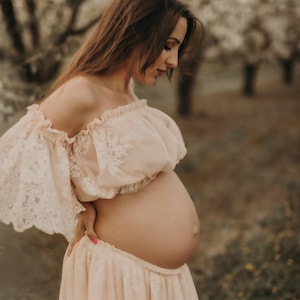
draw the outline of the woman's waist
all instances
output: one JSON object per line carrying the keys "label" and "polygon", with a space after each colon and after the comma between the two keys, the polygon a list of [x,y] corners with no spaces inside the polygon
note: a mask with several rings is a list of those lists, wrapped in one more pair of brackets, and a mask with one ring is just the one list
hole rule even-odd
{"label": "woman's waist", "polygon": [[197,242],[199,231],[199,223],[196,211],[191,199],[177,176],[173,174],[162,174],[145,188],[136,193],[119,196],[113,199],[99,200],[95,202],[98,214],[95,230],[99,238],[112,244],[117,247],[151,262],[164,267],[177,267],[185,262],[192,254]]}
{"label": "woman's waist", "polygon": [[199,223],[197,219],[189,219],[176,222],[174,217],[164,216],[152,216],[150,212],[149,217],[143,219],[142,221],[138,218],[125,218],[102,219],[98,217],[95,227],[95,232],[100,239],[109,243],[127,252],[156,265],[166,268],[176,268],[188,261],[193,254],[197,244],[199,232]]}

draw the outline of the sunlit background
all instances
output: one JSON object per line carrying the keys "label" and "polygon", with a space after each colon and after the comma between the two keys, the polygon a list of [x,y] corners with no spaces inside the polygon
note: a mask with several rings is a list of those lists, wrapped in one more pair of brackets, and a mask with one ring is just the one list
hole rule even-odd
{"label": "sunlit background", "polygon": [[[182,131],[188,150],[187,156],[176,169],[194,201],[201,223],[201,232],[198,248],[193,258],[189,263],[196,285],[200,300],[256,299],[300,300],[300,294],[300,65],[300,0],[186,0],[203,25],[204,33],[199,31],[193,49],[183,60],[183,65],[189,72],[178,69],[171,83],[164,78],[154,87],[135,86],[139,97],[148,99],[148,104],[163,110],[175,119]],[[82,43],[100,17],[104,7],[109,1],[97,0],[0,0],[0,132],[2,133],[24,113],[24,109],[33,102],[38,101],[71,55]],[[49,236],[34,229],[21,233],[14,232],[11,226],[0,224],[0,300],[54,300],[58,298],[61,267],[66,241],[60,236]]]}

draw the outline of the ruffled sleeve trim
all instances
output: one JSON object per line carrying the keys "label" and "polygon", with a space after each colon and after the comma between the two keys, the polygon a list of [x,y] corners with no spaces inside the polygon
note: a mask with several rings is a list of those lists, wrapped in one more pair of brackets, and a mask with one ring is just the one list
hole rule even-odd
{"label": "ruffled sleeve trim", "polygon": [[42,114],[37,111],[37,105],[28,108],[29,112],[13,126],[1,137],[0,144],[0,184],[1,188],[0,203],[0,220],[7,224],[12,223],[16,231],[23,231],[34,226],[39,229],[49,234],[56,233],[60,233],[64,235],[67,240],[71,240],[77,221],[76,215],[85,208],[77,200],[71,185],[70,174],[69,152],[71,148],[67,145],[73,141],[68,138],[66,133],[51,128],[51,122],[43,118]]}
{"label": "ruffled sleeve trim", "polygon": [[[110,199],[114,198],[117,194],[127,194],[135,192],[141,189],[146,186],[157,177],[158,172],[148,177],[145,177],[141,180],[137,182],[130,184],[118,187],[108,187],[102,186],[95,180],[91,180],[91,178],[83,178],[80,185],[84,188],[81,188],[74,186],[74,190],[77,196],[82,201],[92,201],[100,198],[105,199]],[[86,196],[88,190],[88,198]]]}
{"label": "ruffled sleeve trim", "polygon": [[57,141],[62,141],[71,144],[74,142],[74,137],[69,138],[67,132],[52,128],[52,121],[49,119],[45,118],[44,114],[39,110],[39,104],[33,104],[27,108],[28,114],[24,117],[28,117],[30,121],[33,125],[35,128],[39,128],[45,132],[47,132],[55,137]]}

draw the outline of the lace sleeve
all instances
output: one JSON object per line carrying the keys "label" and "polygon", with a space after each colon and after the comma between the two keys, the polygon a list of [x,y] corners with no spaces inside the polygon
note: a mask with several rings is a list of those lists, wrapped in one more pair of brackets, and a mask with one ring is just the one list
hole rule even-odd
{"label": "lace sleeve", "polygon": [[0,220],[7,224],[12,223],[15,231],[23,231],[33,226],[49,234],[56,233],[60,233],[64,235],[68,241],[71,239],[76,223],[76,214],[85,209],[77,200],[72,188],[70,178],[70,171],[68,155],[68,151],[71,141],[64,132],[60,132],[50,128],[50,124],[45,120],[33,120],[29,113],[3,135],[0,140],[0,186],[1,190],[0,199]]}

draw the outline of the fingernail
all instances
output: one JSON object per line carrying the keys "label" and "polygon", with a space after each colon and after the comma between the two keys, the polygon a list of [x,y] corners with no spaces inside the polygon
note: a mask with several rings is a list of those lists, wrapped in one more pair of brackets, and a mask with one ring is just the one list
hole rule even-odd
{"label": "fingernail", "polygon": [[95,245],[96,244],[98,243],[98,239],[97,238],[93,238],[92,241]]}

